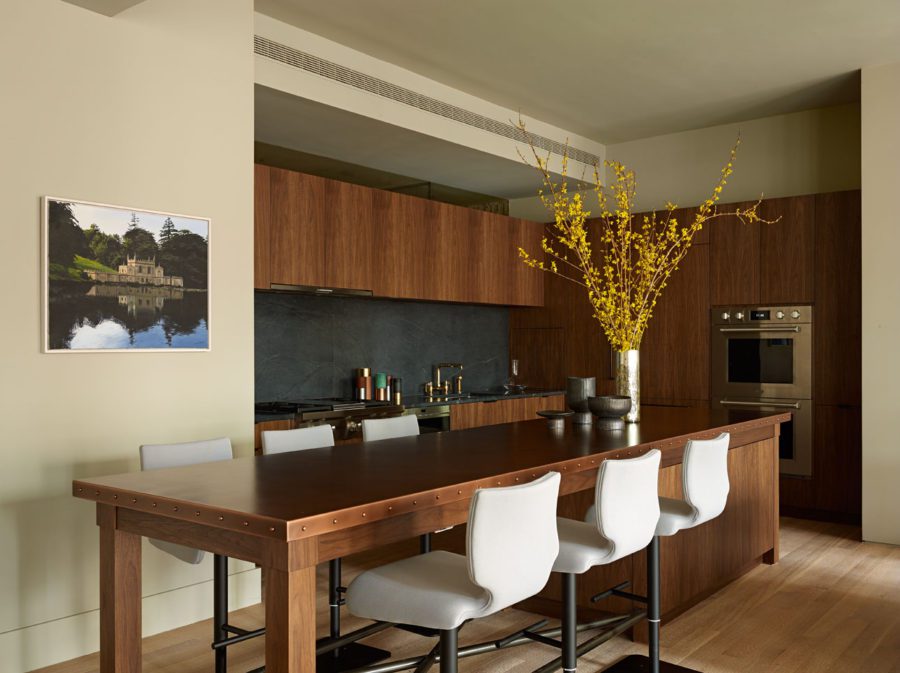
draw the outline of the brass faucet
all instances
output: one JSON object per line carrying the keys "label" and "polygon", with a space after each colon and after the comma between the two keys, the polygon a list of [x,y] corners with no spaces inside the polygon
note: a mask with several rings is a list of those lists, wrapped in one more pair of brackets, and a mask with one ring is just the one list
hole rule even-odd
{"label": "brass faucet", "polygon": [[[445,395],[449,393],[449,380],[442,384],[441,379],[441,369],[451,368],[463,370],[463,365],[458,363],[439,363],[434,366],[434,389],[438,390],[442,390],[442,385],[447,389],[443,391]],[[461,393],[461,390],[456,391]]]}

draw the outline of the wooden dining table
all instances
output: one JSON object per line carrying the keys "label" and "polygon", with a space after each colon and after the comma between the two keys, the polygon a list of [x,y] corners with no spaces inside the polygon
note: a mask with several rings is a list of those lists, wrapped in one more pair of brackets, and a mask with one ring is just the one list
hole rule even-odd
{"label": "wooden dining table", "polygon": [[[316,564],[465,522],[475,489],[523,484],[552,470],[562,473],[561,495],[594,489],[598,467],[603,460],[637,456],[653,448],[661,449],[663,469],[680,465],[686,441],[731,432],[730,471],[737,519],[754,541],[736,564],[757,558],[770,563],[778,559],[778,425],[791,419],[789,413],[643,407],[641,422],[614,429],[567,424],[563,430],[552,430],[544,419],[319,449],[75,480],[72,495],[95,502],[100,536],[100,673],[138,673],[141,669],[141,536],[164,540],[256,563],[265,571],[265,662],[268,673],[314,673],[316,653]],[[746,460],[737,452],[747,448]]]}

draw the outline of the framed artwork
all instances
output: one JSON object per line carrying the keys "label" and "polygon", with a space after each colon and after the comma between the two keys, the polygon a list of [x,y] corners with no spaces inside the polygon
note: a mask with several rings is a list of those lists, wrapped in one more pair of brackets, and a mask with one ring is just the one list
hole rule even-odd
{"label": "framed artwork", "polygon": [[208,351],[210,347],[210,219],[47,196],[43,201],[44,352]]}

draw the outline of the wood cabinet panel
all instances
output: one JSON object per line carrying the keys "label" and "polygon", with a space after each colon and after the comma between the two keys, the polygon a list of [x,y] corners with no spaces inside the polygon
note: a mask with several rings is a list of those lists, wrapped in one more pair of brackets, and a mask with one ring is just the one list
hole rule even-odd
{"label": "wood cabinet panel", "polygon": [[[722,217],[709,223],[710,257],[710,305],[755,304],[759,303],[760,270],[760,225],[756,223],[745,224],[735,217]],[[729,205],[728,208],[737,207],[742,209],[750,206],[752,202],[744,202]]]}
{"label": "wood cabinet panel", "polygon": [[[772,475],[777,472],[775,440],[769,439],[729,450],[728,458],[730,489],[725,511],[713,520],[695,528],[680,531],[677,535],[661,538],[661,606],[664,620],[675,616],[747,570],[748,565],[759,563],[763,554],[770,550],[777,535],[777,492]],[[660,470],[659,495],[678,499],[682,498],[682,468],[680,464]],[[646,596],[646,552],[634,554],[634,592]]]}
{"label": "wood cabinet panel", "polygon": [[326,216],[331,217],[326,201],[328,193],[326,180],[317,177],[270,167],[271,231],[270,266],[270,280],[275,283],[307,285],[322,285],[326,279],[325,239],[326,229]]}
{"label": "wood cabinet panel", "polygon": [[782,218],[774,224],[760,224],[760,304],[811,303],[814,299],[814,277],[815,195],[800,196],[764,200],[759,208],[760,217],[772,221]]}
{"label": "wood cabinet panel", "polygon": [[861,511],[861,412],[860,407],[822,405],[816,404],[813,433],[813,476],[808,479],[784,476],[780,477],[780,487],[782,510],[786,515],[842,520],[851,523],[859,523]]}
{"label": "wood cabinet panel", "polygon": [[816,216],[815,277],[816,281],[814,364],[815,400],[821,404],[859,405],[861,398],[861,213],[860,190],[816,195]]}
{"label": "wood cabinet panel", "polygon": [[650,321],[641,346],[641,398],[665,400],[670,403],[691,400],[709,400],[709,245],[694,245],[670,279],[659,300]]}
{"label": "wood cabinet panel", "polygon": [[533,420],[538,410],[549,409],[562,409],[565,403],[563,395],[553,395],[541,397],[520,398],[490,402],[475,402],[463,404],[451,405],[451,430],[456,430],[528,420]]}
{"label": "wood cabinet panel", "polygon": [[565,379],[566,331],[561,328],[517,328],[510,330],[509,352],[511,359],[519,360],[519,373],[517,381],[529,387],[552,389],[565,389]]}
{"label": "wood cabinet panel", "polygon": [[266,290],[273,283],[371,290],[375,296],[440,301],[510,305],[539,305],[543,298],[543,282],[540,273],[526,267],[518,258],[517,247],[539,249],[542,225],[495,214],[275,168],[256,165],[255,287]]}
{"label": "wood cabinet panel", "polygon": [[270,170],[267,166],[255,165],[254,170],[254,285],[255,289],[270,289],[271,218]]}

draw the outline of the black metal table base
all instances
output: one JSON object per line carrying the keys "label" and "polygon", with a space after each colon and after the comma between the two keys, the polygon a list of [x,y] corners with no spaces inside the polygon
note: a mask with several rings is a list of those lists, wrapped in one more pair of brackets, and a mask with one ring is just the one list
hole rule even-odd
{"label": "black metal table base", "polygon": [[316,656],[316,673],[340,673],[369,666],[390,657],[391,653],[385,650],[358,643],[351,643],[333,651],[320,654]]}
{"label": "black metal table base", "polygon": [[[619,661],[611,667],[604,669],[603,673],[651,673],[651,663],[649,657],[645,655],[631,655]],[[659,673],[700,673],[694,669],[684,667],[676,664],[660,661],[659,664]]]}

